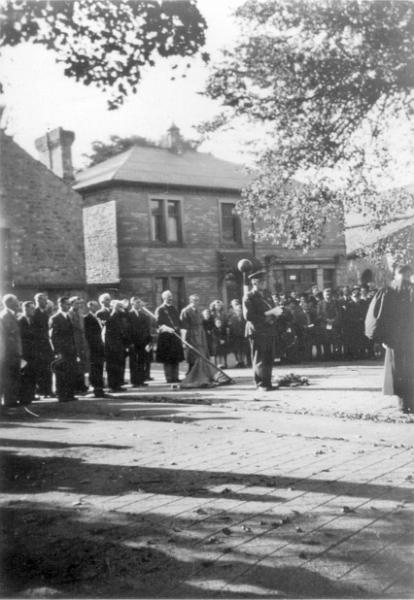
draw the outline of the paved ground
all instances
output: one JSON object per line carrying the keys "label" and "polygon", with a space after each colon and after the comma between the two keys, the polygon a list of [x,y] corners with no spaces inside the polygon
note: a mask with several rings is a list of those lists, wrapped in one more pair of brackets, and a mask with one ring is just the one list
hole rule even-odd
{"label": "paved ground", "polygon": [[339,365],[331,364],[277,368],[276,373],[294,372],[309,378],[310,385],[259,394],[252,390],[248,370],[229,371],[237,383],[212,390],[176,391],[163,384],[160,370],[154,369],[156,379],[145,392],[132,391],[106,400],[81,399],[78,403],[63,405],[50,401],[37,402],[29,408],[37,417],[19,408],[3,419],[2,550],[2,595],[20,597],[226,597],[305,597],[413,597],[413,418],[398,414],[394,398],[383,398],[379,392],[381,366],[373,363]]}

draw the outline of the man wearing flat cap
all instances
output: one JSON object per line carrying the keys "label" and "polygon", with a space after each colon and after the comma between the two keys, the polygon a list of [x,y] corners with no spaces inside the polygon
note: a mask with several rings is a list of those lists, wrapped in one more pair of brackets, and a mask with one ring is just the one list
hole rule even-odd
{"label": "man wearing flat cap", "polygon": [[257,388],[266,391],[274,389],[272,385],[272,368],[275,355],[276,325],[277,318],[282,314],[282,309],[276,306],[271,296],[266,289],[265,271],[256,271],[249,276],[249,280],[251,284],[252,288],[247,294],[244,299],[244,312],[246,320],[246,335],[249,339],[250,343],[254,381]]}

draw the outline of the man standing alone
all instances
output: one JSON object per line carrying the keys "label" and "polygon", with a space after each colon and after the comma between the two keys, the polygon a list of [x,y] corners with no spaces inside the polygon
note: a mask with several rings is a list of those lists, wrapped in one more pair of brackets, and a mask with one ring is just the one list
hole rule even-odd
{"label": "man standing alone", "polygon": [[248,276],[253,289],[244,297],[244,309],[246,320],[246,334],[250,341],[254,380],[257,388],[263,391],[269,391],[273,389],[272,380],[272,370],[275,353],[276,334],[277,336],[276,325],[277,317],[283,313],[282,308],[275,305],[271,296],[266,290],[265,271],[259,271]]}

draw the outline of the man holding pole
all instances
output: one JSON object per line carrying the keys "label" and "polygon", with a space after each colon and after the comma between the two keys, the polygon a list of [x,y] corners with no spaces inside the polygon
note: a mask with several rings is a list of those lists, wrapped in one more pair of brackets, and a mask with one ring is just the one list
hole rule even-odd
{"label": "man holding pole", "polygon": [[161,295],[163,302],[155,311],[155,318],[158,329],[158,339],[156,357],[157,361],[163,363],[165,378],[167,383],[179,383],[179,363],[184,360],[184,356],[181,338],[180,340],[181,323],[178,311],[173,305],[173,296],[170,290],[166,290]]}
{"label": "man holding pole", "polygon": [[275,355],[276,331],[276,323],[277,319],[282,313],[281,307],[276,307],[271,296],[266,290],[265,271],[258,271],[251,274],[248,278],[251,284],[252,288],[244,297],[244,309],[246,320],[246,335],[249,339],[250,343],[254,380],[257,388],[263,391],[268,391],[275,389],[272,384],[272,368]]}

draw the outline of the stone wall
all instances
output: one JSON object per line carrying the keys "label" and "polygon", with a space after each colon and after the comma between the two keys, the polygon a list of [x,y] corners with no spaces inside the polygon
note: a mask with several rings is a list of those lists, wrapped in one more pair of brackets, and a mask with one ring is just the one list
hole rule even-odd
{"label": "stone wall", "polygon": [[[236,256],[252,254],[252,242],[248,235],[248,227],[245,223],[241,244],[225,242],[221,238],[220,202],[237,202],[237,194],[190,190],[173,191],[163,188],[128,185],[119,185],[85,193],[84,206],[96,205],[94,209],[104,211],[109,201],[116,203],[116,220],[119,258],[120,292],[126,295],[133,293],[138,294],[153,307],[156,302],[158,281],[162,278],[184,278],[184,296],[193,293],[199,293],[203,307],[216,298],[222,298],[228,301],[224,273],[220,271],[219,253],[232,253]],[[321,248],[307,254],[274,247],[270,244],[257,244],[257,257],[265,266],[267,257],[272,256],[284,264],[292,262],[302,265],[313,261],[316,265],[320,263],[336,269],[338,284],[342,284],[343,277],[345,248],[344,239],[333,223],[327,227],[326,241]],[[152,241],[150,203],[152,199],[164,199],[179,200],[181,204],[182,232],[182,244],[163,244]],[[95,259],[88,254],[88,262]],[[98,264],[92,270],[98,272]],[[92,268],[88,264],[88,274]],[[91,219],[91,227],[95,226]]]}
{"label": "stone wall", "polygon": [[80,196],[42,164],[34,159],[22,149],[4,132],[0,130],[0,177],[1,219],[3,234],[8,236],[8,248],[9,256],[2,259],[9,261],[9,268],[2,286],[4,291],[31,290],[56,290],[56,293],[83,289],[85,285],[85,267],[82,225],[82,201]]}

